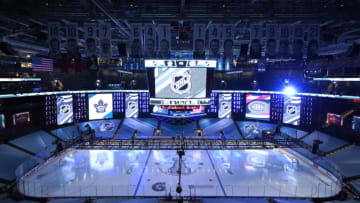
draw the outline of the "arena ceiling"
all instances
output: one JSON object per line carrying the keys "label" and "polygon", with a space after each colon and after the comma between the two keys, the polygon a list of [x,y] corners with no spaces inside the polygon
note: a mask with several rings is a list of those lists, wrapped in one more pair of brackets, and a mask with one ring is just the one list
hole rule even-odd
{"label": "arena ceiling", "polygon": [[[318,23],[322,25],[322,41],[332,44],[344,41],[351,41],[360,39],[360,0],[347,1],[343,0],[232,0],[71,0],[24,0],[20,1],[6,0],[0,0],[0,41],[9,42],[12,46],[40,51],[46,49],[47,31],[47,23],[51,21],[59,21],[64,25],[70,22],[76,22],[80,24],[87,22],[107,21],[112,23],[112,40],[119,42],[126,42],[130,36],[130,23],[170,23],[174,25],[187,25],[195,22],[208,24],[215,23],[231,23],[246,30],[251,23],[288,23],[292,24],[307,23]],[[79,26],[80,39],[84,30]]]}

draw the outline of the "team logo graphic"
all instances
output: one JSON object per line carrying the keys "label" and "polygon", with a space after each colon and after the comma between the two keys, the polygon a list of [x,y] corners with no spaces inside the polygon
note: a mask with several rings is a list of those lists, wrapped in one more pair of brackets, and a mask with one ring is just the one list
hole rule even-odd
{"label": "team logo graphic", "polygon": [[224,110],[228,110],[229,108],[229,103],[227,102],[222,102],[221,105],[221,109]]}
{"label": "team logo graphic", "polygon": [[155,191],[164,191],[166,189],[165,182],[158,182],[152,185],[152,189]]}
{"label": "team logo graphic", "polygon": [[286,109],[287,114],[293,115],[297,113],[297,107],[293,105],[288,105]]}
{"label": "team logo graphic", "polygon": [[132,101],[129,101],[128,104],[128,109],[132,110],[136,108],[136,102]]}
{"label": "team logo graphic", "polygon": [[70,111],[70,105],[68,104],[62,104],[59,108],[59,110],[60,114],[65,115],[63,114],[68,114]]}
{"label": "team logo graphic", "polygon": [[104,132],[113,130],[115,126],[113,122],[102,122],[99,129],[101,131],[99,132]]}
{"label": "team logo graphic", "polygon": [[170,86],[172,91],[176,93],[181,95],[182,94],[187,93],[190,91],[191,87],[191,81],[190,83],[191,76],[188,71],[183,73],[176,73],[171,76],[171,82]]}
{"label": "team logo graphic", "polygon": [[108,105],[109,104],[105,103],[100,99],[98,103],[99,104],[94,104],[94,106],[96,110],[97,113],[105,113],[106,111],[106,109]]}
{"label": "team logo graphic", "polygon": [[[173,159],[172,157],[173,165],[168,169],[168,173],[174,175],[176,175],[178,173],[179,169],[178,162],[179,164],[179,158],[175,157]],[[187,175],[191,174],[191,168],[188,167],[186,163],[186,158],[182,158],[181,167],[181,174],[183,175]]]}
{"label": "team logo graphic", "polygon": [[265,113],[267,109],[266,108],[266,102],[260,101],[253,101],[255,102],[251,102],[249,105],[249,109],[251,112],[258,113]]}

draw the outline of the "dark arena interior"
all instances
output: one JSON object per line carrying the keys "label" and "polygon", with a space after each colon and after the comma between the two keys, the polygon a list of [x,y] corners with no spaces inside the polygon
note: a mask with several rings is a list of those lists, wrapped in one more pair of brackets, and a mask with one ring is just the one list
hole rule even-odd
{"label": "dark arena interior", "polygon": [[360,0],[71,0],[0,0],[0,203],[118,203],[170,203],[174,202],[201,203],[243,202],[260,203],[352,203],[360,200]]}

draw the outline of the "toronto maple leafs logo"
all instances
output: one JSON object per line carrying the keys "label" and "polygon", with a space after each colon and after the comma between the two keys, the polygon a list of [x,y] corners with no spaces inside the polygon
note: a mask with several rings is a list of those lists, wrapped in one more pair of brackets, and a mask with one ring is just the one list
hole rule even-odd
{"label": "toronto maple leafs logo", "polygon": [[97,113],[102,113],[106,112],[106,109],[108,105],[109,104],[105,103],[100,99],[98,103],[96,104],[94,104],[94,106],[96,110]]}
{"label": "toronto maple leafs logo", "polygon": [[171,76],[171,82],[170,86],[172,91],[176,93],[181,95],[182,94],[187,93],[190,91],[191,87],[191,81],[190,83],[191,76],[187,70],[186,72],[182,73],[176,73]]}

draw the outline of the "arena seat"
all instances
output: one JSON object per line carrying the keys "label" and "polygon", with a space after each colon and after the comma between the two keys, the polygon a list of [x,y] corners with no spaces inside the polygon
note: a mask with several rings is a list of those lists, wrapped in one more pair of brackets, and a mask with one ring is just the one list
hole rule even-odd
{"label": "arena seat", "polygon": [[359,203],[359,200],[349,200],[341,201],[336,200],[332,201],[327,201],[323,203]]}
{"label": "arena seat", "polygon": [[[117,199],[98,199],[94,201],[96,202],[94,203],[157,203],[159,202],[158,199],[126,199],[128,200],[124,199],[125,200]],[[61,203],[59,202],[50,202],[53,203]],[[64,203],[68,203],[68,202],[64,202]],[[69,202],[69,203],[73,203],[71,202]]]}
{"label": "arena seat", "polygon": [[78,130],[77,130],[76,126],[72,125],[71,126],[61,127],[57,129],[51,131],[54,135],[65,141],[70,140],[79,136],[80,135]]}
{"label": "arena seat", "polygon": [[[55,199],[47,201],[47,203],[73,203],[84,202],[84,200],[82,199]],[[97,203],[98,201],[97,199],[96,201],[92,201]]]}
{"label": "arena seat", "polygon": [[123,124],[118,132],[115,136],[115,139],[130,139],[133,133],[134,130],[135,129],[125,124],[126,119],[127,120],[126,118]]}
{"label": "arena seat", "polygon": [[[123,127],[128,127],[133,129],[134,131],[135,129],[138,131],[137,134],[138,137],[145,137],[152,136],[155,127],[144,122],[143,122],[140,120],[132,118],[128,118],[126,119],[125,119],[120,130],[122,130]],[[130,137],[132,134],[131,132]]]}
{"label": "arena seat", "polygon": [[204,129],[213,124],[219,121],[221,119],[213,118],[202,118],[204,119],[200,119],[199,122],[200,128]]}
{"label": "arena seat", "polygon": [[108,139],[113,137],[115,132],[121,121],[121,120],[116,119],[112,119],[110,120],[100,120],[84,122],[79,123],[79,124],[81,131],[85,131],[86,129],[85,125],[89,124],[90,127],[94,130],[95,130],[95,136],[98,137],[102,138],[106,138]]}
{"label": "arena seat", "polygon": [[[217,122],[213,123],[205,128],[204,129],[204,133],[206,136],[215,137],[219,136],[219,131],[224,129],[232,125],[233,125],[235,129],[235,127],[232,119],[217,119]],[[225,131],[224,132],[225,134]]]}
{"label": "arena seat", "polygon": [[194,136],[194,129],[196,129],[196,122],[192,122],[185,125],[173,125],[169,123],[163,122],[161,124],[161,129],[163,129],[163,135],[166,136],[173,136],[181,134],[184,132],[184,135],[187,136]]}
{"label": "arena seat", "polygon": [[328,152],[343,146],[348,144],[349,143],[344,140],[340,139],[326,134],[318,131],[315,131],[303,139],[304,142],[310,145],[314,144],[313,143],[313,140],[318,139],[319,139],[324,143],[320,144],[319,149],[324,152]]}
{"label": "arena seat", "polygon": [[135,120],[137,120],[143,124],[148,126],[152,128],[157,128],[157,126],[158,120],[154,118],[135,118]]}
{"label": "arena seat", "polygon": [[287,127],[283,126],[282,128],[281,126],[280,132],[285,134],[289,136],[294,138],[298,138],[298,139],[306,135],[307,133],[308,135],[308,132],[296,129],[296,128]]}
{"label": "arena seat", "polygon": [[259,135],[260,137],[261,135],[263,130],[267,130],[274,131],[276,130],[276,126],[275,124],[267,123],[258,122],[244,121],[237,121],[237,123],[240,129],[242,134],[245,138],[249,138],[250,139],[254,138],[254,136],[253,134],[249,134],[247,129],[245,128],[248,126],[252,126],[258,129]]}
{"label": "arena seat", "polygon": [[332,154],[327,157],[328,158],[339,166],[345,178],[360,175],[360,159],[358,155],[360,152],[360,146],[353,145],[353,146],[348,147],[343,150],[338,151],[340,152],[334,153]]}
{"label": "arena seat", "polygon": [[277,203],[312,203],[312,201],[306,200],[299,200],[285,199],[275,199],[273,200]]}
{"label": "arena seat", "polygon": [[0,167],[0,178],[5,179],[11,181],[16,179],[16,177],[15,172],[17,167],[26,160],[31,157],[31,155],[16,149],[5,144],[1,144],[0,147],[0,154],[1,154],[0,158],[0,162],[4,165],[6,165],[6,167]]}
{"label": "arena seat", "polygon": [[46,131],[41,130],[29,134],[11,141],[10,142],[10,143],[20,147],[36,154],[41,152],[45,150],[49,150],[51,151],[55,149],[55,145],[52,143],[56,140],[53,136],[49,135]]}
{"label": "arena seat", "polygon": [[349,183],[359,194],[360,192],[360,180],[354,180],[356,181],[352,181]]}
{"label": "arena seat", "polygon": [[232,125],[227,126],[227,127],[222,129],[226,138],[229,139],[237,139],[241,138],[241,137],[234,123],[230,124]]}
{"label": "arena seat", "polygon": [[265,199],[227,199],[216,198],[212,199],[202,199],[203,201],[201,202],[206,203],[270,203]]}
{"label": "arena seat", "polygon": [[0,203],[38,203],[38,201],[24,200],[17,200],[7,199],[3,199],[5,200],[0,200]]}

